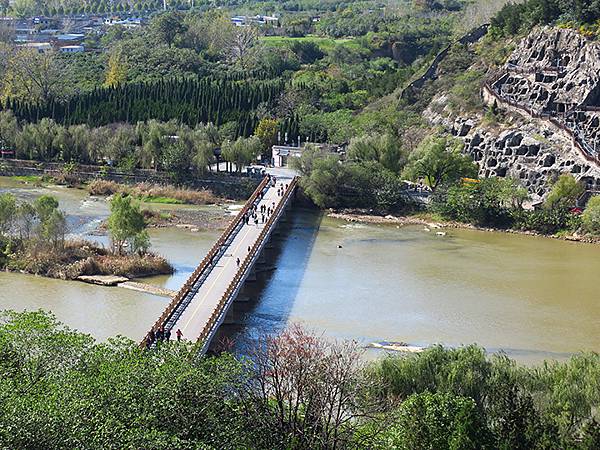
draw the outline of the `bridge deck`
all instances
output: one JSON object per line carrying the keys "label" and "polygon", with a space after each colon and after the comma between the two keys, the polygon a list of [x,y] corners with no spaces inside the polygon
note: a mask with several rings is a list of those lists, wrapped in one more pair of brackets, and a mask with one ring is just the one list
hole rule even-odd
{"label": "bridge deck", "polygon": [[[182,288],[173,302],[153,327],[154,332],[162,326],[173,331],[181,330],[184,339],[195,341],[210,341],[230,303],[234,298],[238,288],[253,265],[270,234],[276,225],[294,188],[295,180],[285,178],[278,179],[275,186],[263,180],[262,197],[257,198],[255,193],[248,201],[240,213],[202,262],[191,278]],[[256,223],[251,217],[247,225],[243,219],[245,211],[252,206],[256,206],[257,216]],[[263,224],[260,209],[262,205],[273,210],[270,216],[266,214]],[[142,345],[149,345],[148,336]],[[206,343],[201,350],[206,350]],[[257,192],[261,192],[260,185]],[[285,194],[278,194],[278,190]]]}
{"label": "bridge deck", "polygon": [[[251,219],[249,224],[243,226],[237,234],[202,285],[187,308],[173,328],[181,330],[184,338],[195,339],[199,337],[238,271],[237,259],[243,262],[250,250],[257,241],[265,224],[261,224],[260,214],[258,214],[258,223],[254,223]],[[266,192],[263,199],[258,204],[259,209],[261,204],[273,208],[273,204],[277,205],[282,199],[277,193],[277,188],[286,183],[277,182],[277,187],[270,187]]]}

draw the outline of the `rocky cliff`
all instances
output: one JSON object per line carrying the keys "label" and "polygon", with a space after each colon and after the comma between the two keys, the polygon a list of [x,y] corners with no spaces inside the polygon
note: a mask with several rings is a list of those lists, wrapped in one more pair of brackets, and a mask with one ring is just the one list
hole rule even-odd
{"label": "rocky cliff", "polygon": [[546,27],[535,31],[520,42],[510,57],[505,67],[508,76],[496,85],[505,96],[510,97],[519,103],[528,106],[537,112],[560,113],[578,106],[598,106],[600,99],[600,44],[588,40],[574,30]]}
{"label": "rocky cliff", "polygon": [[501,124],[484,125],[483,114],[454,118],[444,106],[444,94],[435,98],[425,114],[433,124],[440,125],[465,142],[465,149],[479,165],[481,176],[510,176],[520,180],[535,200],[541,199],[551,190],[549,181],[562,173],[570,173],[583,182],[589,191],[600,191],[600,107],[600,76],[600,44],[588,41],[575,31],[547,27],[534,31],[519,43],[500,72],[492,75],[483,92],[485,101],[505,111]]}

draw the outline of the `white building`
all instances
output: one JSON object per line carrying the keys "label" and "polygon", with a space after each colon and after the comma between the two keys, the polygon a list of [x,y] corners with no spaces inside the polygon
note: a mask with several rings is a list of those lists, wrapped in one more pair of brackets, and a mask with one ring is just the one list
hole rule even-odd
{"label": "white building", "polygon": [[48,51],[52,50],[52,45],[49,43],[44,43],[31,42],[21,45],[21,47],[24,47],[30,49],[35,50],[39,53],[44,53]]}
{"label": "white building", "polygon": [[291,158],[297,158],[301,157],[307,145],[314,146],[327,153],[339,156],[341,159],[345,154],[344,146],[338,146],[319,143],[310,143],[306,142],[299,146],[289,145],[276,145],[272,146],[272,162],[275,167],[287,167]]}
{"label": "white building", "polygon": [[257,15],[255,16],[235,16],[230,19],[233,24],[239,27],[254,25],[258,25],[262,26],[268,24],[275,26],[279,24],[279,17],[269,16]]}
{"label": "white building", "polygon": [[67,46],[59,47],[59,51],[62,53],[82,53],[86,50],[85,49],[83,45],[71,45]]}

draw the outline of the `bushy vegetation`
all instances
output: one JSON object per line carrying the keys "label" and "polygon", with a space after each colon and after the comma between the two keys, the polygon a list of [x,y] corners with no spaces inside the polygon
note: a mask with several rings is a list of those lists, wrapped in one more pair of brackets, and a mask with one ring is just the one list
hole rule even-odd
{"label": "bushy vegetation", "polygon": [[[200,124],[192,128],[173,120],[166,122],[151,120],[147,122],[138,122],[135,126],[123,123],[94,128],[84,124],[65,126],[46,118],[36,123],[20,123],[10,111],[0,112],[0,135],[7,148],[14,149],[16,158],[49,162],[66,162],[73,168],[78,164],[108,165],[127,172],[137,168],[160,170],[168,173],[173,181],[179,183],[190,180],[193,175],[201,174],[210,170],[216,161],[214,153],[215,149],[223,147],[222,160],[236,166],[238,170],[254,161],[266,149],[259,137],[234,139],[235,129]],[[267,134],[263,134],[264,139],[271,139]]]}
{"label": "bushy vegetation", "polygon": [[[243,6],[256,12],[277,11],[281,16],[280,26],[236,27],[228,20],[238,7],[236,2],[223,2],[223,11],[207,11],[199,0],[195,11],[172,11],[152,16],[148,25],[134,31],[112,26],[100,37],[87,37],[86,48],[100,50],[79,55],[39,54],[26,49],[0,45],[0,54],[7,64],[0,64],[0,102],[4,109],[12,109],[20,119],[35,122],[47,117],[68,126],[83,122],[91,126],[123,122],[135,123],[152,119],[167,121],[173,119],[192,127],[201,122],[212,122],[231,131],[232,138],[251,135],[261,119],[277,120],[281,138],[296,142],[297,138],[342,143],[357,135],[378,130],[382,126],[381,117],[354,114],[403,85],[454,38],[460,19],[459,12],[467,2],[405,3],[384,8],[374,2],[333,1],[318,5],[313,2],[254,3]],[[392,107],[383,114],[394,114]]]}
{"label": "bushy vegetation", "polygon": [[118,193],[113,202],[109,227],[116,251],[112,253],[89,242],[79,240],[67,239],[67,221],[55,198],[45,195],[38,198],[32,203],[25,201],[20,202],[10,193],[0,194],[0,269],[4,269],[63,279],[74,279],[82,275],[117,275],[133,277],[160,274],[169,274],[173,272],[172,266],[162,257],[148,253],[149,243],[144,216],[131,202],[130,198],[123,199]]}
{"label": "bushy vegetation", "polygon": [[[596,1],[584,0],[528,0],[523,2],[507,3],[491,21],[492,32],[497,35],[505,34],[509,36],[528,31],[536,25],[545,25],[557,22],[574,26],[578,25],[593,24],[600,19],[600,6]],[[583,27],[584,34],[590,31],[587,27]],[[590,35],[595,34],[591,31]]]}
{"label": "bushy vegetation", "polygon": [[588,232],[593,234],[600,235],[600,196],[595,196],[590,199],[586,208],[582,216],[582,221],[585,228]]}
{"label": "bushy vegetation", "polygon": [[576,202],[584,190],[583,186],[570,175],[562,175],[556,182],[541,208],[525,210],[522,206],[529,196],[516,180],[508,178],[491,178],[480,180],[469,180],[443,188],[434,198],[433,209],[443,216],[449,219],[481,226],[514,229],[535,232],[546,235],[552,235],[561,232],[576,232],[582,227],[582,217],[579,211],[575,208]]}
{"label": "bushy vegetation", "polygon": [[0,396],[4,404],[0,412],[0,445],[9,448],[158,448],[332,449],[336,448],[403,449],[500,448],[595,449],[600,443],[594,412],[599,406],[600,358],[596,353],[579,354],[564,362],[547,363],[535,368],[520,367],[503,355],[487,357],[483,349],[473,346],[449,350],[437,346],[416,355],[387,357],[365,365],[358,347],[353,343],[325,341],[296,327],[257,342],[249,360],[225,354],[217,357],[198,357],[187,342],[166,342],[151,351],[141,351],[133,341],[120,337],[98,344],[90,337],[62,326],[50,315],[40,312],[3,312],[0,322]]}
{"label": "bushy vegetation", "polygon": [[[207,190],[195,190],[182,187],[178,187],[167,185],[157,185],[146,183],[139,183],[132,186],[101,179],[97,179],[86,185],[90,195],[109,196],[117,193],[130,195],[139,199],[144,202],[157,203],[157,199],[169,200],[173,203],[203,205],[215,203],[217,199],[211,191]],[[165,200],[160,203],[166,203]]]}
{"label": "bushy vegetation", "polygon": [[[303,176],[301,183],[305,193],[321,208],[375,208],[381,211],[395,211],[402,210],[409,201],[403,193],[403,187],[398,174],[388,169],[379,159],[385,159],[384,153],[386,145],[385,138],[369,144],[375,144],[374,148],[362,149],[364,141],[354,143],[352,154],[357,160],[343,164],[337,156],[328,155],[316,147],[308,147],[299,159],[293,161],[294,165]],[[374,153],[367,154],[367,150]],[[383,144],[382,148],[377,146]]]}
{"label": "bushy vegetation", "polygon": [[0,194],[0,235],[1,243],[0,248],[5,258],[10,254],[16,252],[23,252],[30,256],[45,252],[59,252],[64,246],[67,228],[66,219],[64,213],[58,209],[58,203],[56,199],[47,195],[40,196],[33,203],[27,202],[20,202],[10,193]]}

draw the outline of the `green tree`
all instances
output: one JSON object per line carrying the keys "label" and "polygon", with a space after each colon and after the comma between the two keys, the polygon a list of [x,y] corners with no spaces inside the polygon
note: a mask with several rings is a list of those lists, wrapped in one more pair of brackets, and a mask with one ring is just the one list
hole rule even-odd
{"label": "green tree", "polygon": [[[343,172],[343,168],[338,158],[334,156],[327,156],[310,160],[310,174],[308,177],[304,176],[301,180],[302,186],[305,192],[314,203],[319,207],[324,208],[340,206],[340,201],[338,192],[340,185],[338,180]],[[307,163],[306,159],[303,163]]]}
{"label": "green tree", "polygon": [[222,155],[225,160],[231,164],[235,164],[237,172],[241,172],[243,167],[252,164],[261,153],[262,145],[260,140],[257,136],[253,136],[248,138],[239,137],[237,140],[233,141],[226,140],[222,146]]}
{"label": "green tree", "polygon": [[163,13],[155,17],[151,22],[150,27],[153,34],[162,42],[163,42],[170,47],[174,44],[179,35],[185,32],[186,28],[181,14],[177,12],[166,12],[168,13]]}
{"label": "green tree", "polygon": [[372,135],[365,135],[351,140],[348,150],[348,159],[352,161],[376,161],[382,164],[382,166],[394,173],[400,173],[407,161],[406,152],[402,147],[398,139],[389,134],[376,134]]}
{"label": "green tree", "polygon": [[443,450],[448,449],[480,449],[488,446],[490,439],[482,419],[475,403],[472,399],[449,394],[424,392],[410,396],[400,407],[397,416],[381,435],[378,448]]}
{"label": "green tree", "polygon": [[17,120],[12,111],[0,111],[0,146],[4,145],[10,150],[14,151],[17,141],[17,137],[20,132],[20,128]]}
{"label": "green tree", "polygon": [[15,196],[9,193],[0,194],[0,236],[7,235],[13,226],[17,209],[16,201]]}
{"label": "green tree", "polygon": [[515,213],[522,211],[522,204],[528,197],[527,191],[516,180],[509,178],[492,177],[487,179],[457,183],[437,194],[434,198],[433,207],[443,215],[451,219],[483,226],[492,226],[507,227],[512,224]]}
{"label": "green tree", "polygon": [[49,246],[55,249],[60,249],[64,246],[64,242],[67,229],[66,219],[63,213],[58,209],[59,205],[58,201],[54,197],[47,195],[43,195],[35,200],[33,207],[35,211],[38,222],[36,230],[38,243],[44,247]]}
{"label": "green tree", "polygon": [[130,252],[145,251],[148,247],[148,242],[145,219],[140,209],[139,203],[133,203],[131,196],[123,196],[120,194],[116,194],[111,201],[110,206],[111,213],[108,220],[108,227],[113,245],[113,249],[117,254],[122,255],[126,246],[129,248]]}
{"label": "green tree", "polygon": [[461,153],[462,145],[459,140],[444,136],[436,136],[427,139],[414,151],[410,155],[408,163],[403,173],[403,177],[415,181],[422,176],[426,184],[434,190],[441,184],[451,183],[456,181],[463,177],[475,177],[477,174],[477,167],[470,157]]}
{"label": "green tree", "polygon": [[180,137],[164,147],[161,165],[168,172],[169,172],[174,181],[181,181],[189,177],[189,171],[194,155],[192,152],[193,145],[185,137],[179,136]]}
{"label": "green tree", "polygon": [[548,209],[553,209],[568,208],[574,206],[576,201],[583,193],[585,189],[583,185],[579,182],[570,174],[562,174],[554,184],[544,203],[544,207]]}
{"label": "green tree", "polygon": [[42,195],[35,200],[34,205],[37,215],[40,221],[44,221],[48,219],[58,207],[59,205],[58,201],[54,197],[47,195]]}
{"label": "green tree", "polygon": [[259,138],[262,146],[262,154],[269,158],[271,154],[271,147],[276,143],[278,128],[278,122],[276,119],[264,118],[259,122],[254,131],[254,135]]}
{"label": "green tree", "polygon": [[44,244],[48,245],[55,250],[61,250],[64,246],[67,229],[67,225],[65,216],[60,210],[55,209],[46,217],[40,221],[39,228],[39,237]]}
{"label": "green tree", "polygon": [[35,50],[23,48],[12,50],[8,57],[8,69],[1,82],[2,91],[0,95],[1,99],[18,99],[31,102],[47,102],[51,99],[59,99],[63,96],[65,87],[64,82],[65,69],[54,52],[39,53]]}
{"label": "green tree", "polygon": [[583,224],[587,232],[594,234],[600,234],[600,196],[594,196],[589,200],[585,210],[582,216]]}

